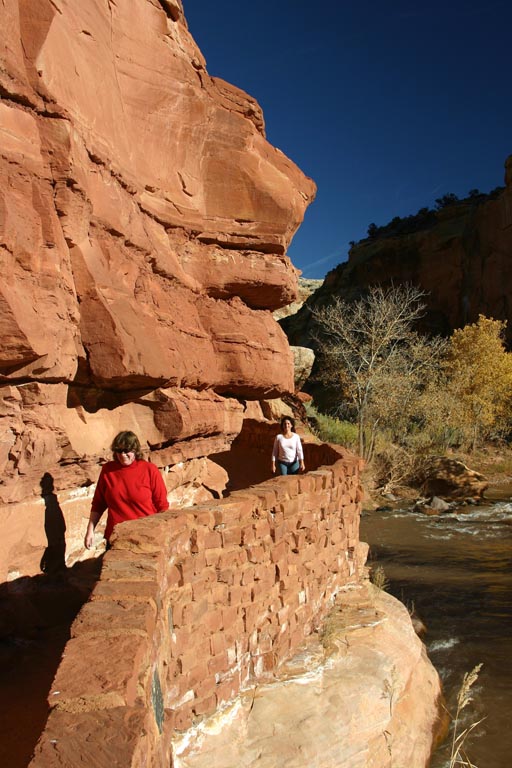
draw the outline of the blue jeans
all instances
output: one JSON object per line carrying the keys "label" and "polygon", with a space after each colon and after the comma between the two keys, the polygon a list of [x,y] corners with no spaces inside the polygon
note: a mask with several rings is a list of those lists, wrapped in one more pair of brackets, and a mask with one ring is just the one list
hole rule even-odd
{"label": "blue jeans", "polygon": [[277,460],[277,464],[279,471],[281,475],[297,474],[299,470],[299,461],[297,460],[291,464],[283,461]]}

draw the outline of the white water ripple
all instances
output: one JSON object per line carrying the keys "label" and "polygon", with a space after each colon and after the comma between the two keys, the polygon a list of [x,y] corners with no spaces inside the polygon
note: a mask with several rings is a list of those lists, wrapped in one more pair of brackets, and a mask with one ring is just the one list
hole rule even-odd
{"label": "white water ripple", "polygon": [[425,524],[429,531],[429,538],[447,540],[452,538],[454,534],[458,535],[475,536],[481,539],[490,539],[502,536],[505,530],[512,531],[512,504],[500,502],[490,506],[473,508],[469,510],[465,508],[456,510],[434,517],[429,517]]}
{"label": "white water ripple", "polygon": [[429,653],[432,653],[449,650],[456,645],[461,641],[456,637],[452,637],[450,638],[442,639],[434,641],[428,646]]}

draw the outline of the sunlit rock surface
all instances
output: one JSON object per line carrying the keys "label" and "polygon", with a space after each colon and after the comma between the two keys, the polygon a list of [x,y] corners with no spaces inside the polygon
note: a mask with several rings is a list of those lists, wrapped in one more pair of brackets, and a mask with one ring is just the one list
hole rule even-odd
{"label": "sunlit rock surface", "polygon": [[303,647],[303,651],[282,667],[276,679],[251,690],[233,705],[175,741],[175,768],[235,768],[239,766],[269,768],[281,765],[291,768],[389,768],[396,766],[423,768],[428,764],[434,736],[439,728],[440,683],[404,606],[388,594],[369,585],[341,592],[334,611],[327,620],[320,637],[315,636]]}
{"label": "sunlit rock surface", "polygon": [[[0,6],[1,45],[0,92],[0,267],[0,382],[0,497],[2,508],[1,576],[12,581],[39,570],[51,521],[65,534],[69,552],[77,555],[93,488],[114,433],[130,428],[142,437],[146,455],[163,469],[173,507],[222,494],[227,474],[204,457],[227,450],[242,427],[246,400],[273,399],[294,391],[292,352],[272,312],[296,299],[296,273],[285,252],[314,194],[314,184],[265,138],[263,117],[256,101],[242,91],[207,74],[204,61],[187,28],[180,0],[132,0],[98,3],[93,0],[5,0]],[[416,733],[418,761],[426,754],[437,692],[424,667],[423,652],[406,621],[395,624],[372,602],[349,613],[339,648],[331,656],[317,645],[284,671],[295,680],[259,688],[244,733],[223,731],[217,754],[219,767],[236,751],[237,767],[243,747],[252,761],[261,753],[271,766],[289,749],[291,765],[311,765],[311,754],[322,755],[326,766],[334,749],[346,760],[367,759],[362,765],[391,765],[391,755],[411,767],[411,733]],[[138,709],[122,713],[115,707],[92,715],[85,711],[79,728],[76,713],[66,722],[73,735],[60,752],[48,741],[48,765],[79,763],[143,765],[148,755],[130,749],[147,724]],[[105,670],[105,685],[130,657],[134,637],[128,633],[123,641],[127,653],[100,654],[87,668]],[[86,720],[95,736],[87,753],[78,748]],[[191,740],[178,760],[204,760]],[[112,754],[110,738],[128,732],[126,747]],[[279,727],[278,711],[289,706],[289,726]],[[308,691],[310,701],[295,709],[295,698]],[[72,680],[80,698],[84,688],[83,675]],[[406,697],[410,686],[432,695]],[[359,649],[360,656],[346,654],[346,641]],[[132,622],[145,612],[133,610]]]}
{"label": "sunlit rock surface", "polygon": [[280,320],[291,315],[296,314],[310,296],[321,287],[323,280],[319,279],[312,279],[300,277],[298,283],[298,294],[297,299],[290,304],[277,310],[275,310],[273,314],[276,320]]}
{"label": "sunlit rock surface", "polygon": [[[239,89],[208,75],[205,62],[187,27],[180,1],[129,0],[119,3],[8,0],[1,4],[0,131],[0,338],[0,501],[6,505],[39,497],[43,473],[51,473],[58,493],[95,482],[113,436],[120,428],[138,431],[151,458],[161,467],[226,450],[240,429],[242,408],[236,398],[257,399],[293,392],[293,359],[286,338],[270,312],[293,301],[298,277],[285,252],[316,189],[312,181],[266,140],[262,112],[255,100]],[[29,528],[42,529],[41,517],[32,506],[18,511]],[[7,573],[19,541],[4,528]]]}
{"label": "sunlit rock surface", "polygon": [[444,499],[461,501],[468,500],[478,501],[482,499],[483,495],[489,484],[485,477],[480,473],[467,467],[463,462],[446,457],[436,457],[428,461],[423,468],[419,479],[422,484],[422,493],[426,496],[438,496]]}

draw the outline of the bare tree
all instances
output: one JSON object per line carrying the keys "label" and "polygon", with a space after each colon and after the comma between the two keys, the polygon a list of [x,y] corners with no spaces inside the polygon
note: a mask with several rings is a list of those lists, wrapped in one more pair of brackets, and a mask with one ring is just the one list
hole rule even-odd
{"label": "bare tree", "polygon": [[321,356],[320,380],[327,385],[338,389],[341,400],[351,405],[358,424],[359,454],[368,460],[372,458],[377,427],[384,424],[398,430],[405,428],[403,422],[407,417],[408,410],[428,376],[428,371],[437,367],[444,342],[438,339],[430,340],[419,335],[414,329],[414,324],[424,314],[423,291],[409,285],[396,287],[372,286],[364,298],[351,302],[336,297],[330,305],[314,312],[319,328],[316,338]]}

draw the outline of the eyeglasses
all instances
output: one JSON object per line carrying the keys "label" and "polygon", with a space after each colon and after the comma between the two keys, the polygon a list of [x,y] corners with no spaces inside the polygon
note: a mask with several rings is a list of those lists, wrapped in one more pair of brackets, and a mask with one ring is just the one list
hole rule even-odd
{"label": "eyeglasses", "polygon": [[114,452],[120,455],[128,455],[134,453],[134,451],[132,450],[115,450]]}

